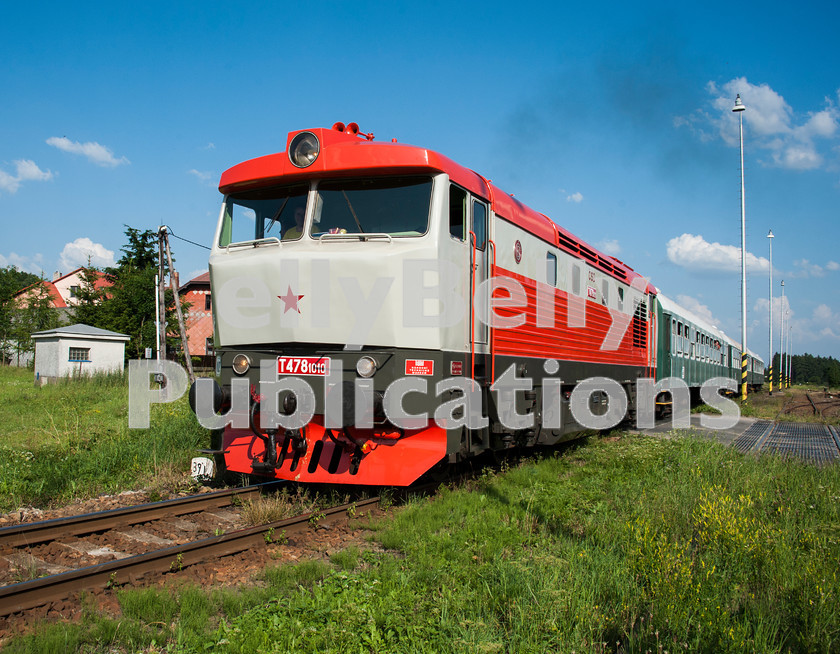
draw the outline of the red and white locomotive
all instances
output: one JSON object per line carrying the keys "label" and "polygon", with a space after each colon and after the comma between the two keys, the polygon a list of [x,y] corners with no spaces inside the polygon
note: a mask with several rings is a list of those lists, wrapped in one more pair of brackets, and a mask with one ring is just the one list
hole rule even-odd
{"label": "red and white locomotive", "polygon": [[[222,173],[219,189],[225,196],[209,262],[220,384],[215,409],[226,410],[235,380],[248,380],[251,407],[248,425],[226,426],[217,447],[230,471],[301,481],[406,486],[436,465],[518,445],[551,444],[571,438],[582,430],[569,409],[570,395],[581,381],[597,376],[614,380],[626,391],[633,412],[636,378],[655,376],[654,287],[620,260],[600,253],[472,171],[435,152],[394,142],[376,142],[352,124],[289,133],[286,152],[248,160]],[[264,427],[267,402],[280,418],[303,415],[302,425]],[[608,411],[605,394],[588,392],[589,409],[594,416]]]}

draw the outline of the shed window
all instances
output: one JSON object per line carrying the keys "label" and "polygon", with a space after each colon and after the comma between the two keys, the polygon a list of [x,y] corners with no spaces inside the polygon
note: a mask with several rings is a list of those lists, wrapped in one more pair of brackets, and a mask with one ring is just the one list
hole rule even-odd
{"label": "shed window", "polygon": [[73,361],[82,362],[90,361],[89,354],[90,356],[90,348],[82,348],[70,347],[69,350],[69,361]]}
{"label": "shed window", "polygon": [[211,295],[212,294],[208,293],[204,296],[205,298],[205,308],[204,306],[205,311],[210,311],[212,306],[211,299]]}

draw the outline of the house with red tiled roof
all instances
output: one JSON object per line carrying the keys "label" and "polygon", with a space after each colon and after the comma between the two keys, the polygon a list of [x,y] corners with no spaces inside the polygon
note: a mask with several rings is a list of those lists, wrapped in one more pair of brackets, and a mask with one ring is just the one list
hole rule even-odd
{"label": "house with red tiled roof", "polygon": [[213,325],[211,291],[209,271],[191,280],[179,288],[179,294],[183,301],[189,302],[190,306],[184,313],[184,321],[187,334],[188,345],[191,356],[211,356],[215,354],[213,344]]}
{"label": "house with red tiled roof", "polygon": [[[28,305],[28,300],[39,285],[44,286],[51,297],[53,307],[60,309],[70,309],[79,303],[78,295],[83,283],[82,274],[84,269],[80,267],[64,275],[56,272],[53,277],[52,281],[42,280],[19,291],[13,296],[15,304],[22,309]],[[94,285],[97,290],[111,285],[104,273],[97,272]],[[69,313],[67,310],[61,313]]]}

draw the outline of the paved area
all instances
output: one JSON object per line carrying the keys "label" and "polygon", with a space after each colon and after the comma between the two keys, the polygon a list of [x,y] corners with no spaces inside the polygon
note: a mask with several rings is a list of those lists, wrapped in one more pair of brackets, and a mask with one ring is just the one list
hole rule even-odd
{"label": "paved area", "polygon": [[[840,460],[840,435],[835,427],[812,423],[776,422],[751,418],[741,418],[734,427],[724,430],[715,430],[704,427],[700,424],[701,415],[695,414],[691,416],[692,430],[707,434],[725,444],[731,445],[741,452],[763,453],[768,452],[786,456],[796,456],[818,465],[823,465]],[[673,431],[671,419],[666,419],[652,429],[642,429],[637,432],[650,435],[663,435]]]}

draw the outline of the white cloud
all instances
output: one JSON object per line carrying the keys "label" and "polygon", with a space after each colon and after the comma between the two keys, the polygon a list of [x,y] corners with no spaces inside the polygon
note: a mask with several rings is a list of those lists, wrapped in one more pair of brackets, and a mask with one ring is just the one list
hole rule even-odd
{"label": "white cloud", "polygon": [[206,172],[200,171],[196,169],[191,169],[187,171],[187,173],[196,177],[201,183],[213,185],[214,179],[214,174],[211,172]]}
{"label": "white cloud", "polygon": [[86,237],[81,237],[65,245],[61,253],[59,263],[64,272],[83,266],[87,266],[89,260],[91,265],[99,267],[106,267],[113,266],[115,262],[114,257],[114,251],[109,250],[99,243],[95,243],[90,239]]}
{"label": "white cloud", "polygon": [[[740,271],[741,265],[741,252],[740,247],[707,242],[702,236],[685,233],[678,237],[672,238],[667,244],[667,255],[669,260],[675,264],[690,270],[731,272]],[[765,258],[756,256],[748,252],[746,257],[747,269],[751,272],[769,271],[769,261]]]}
{"label": "white cloud", "polygon": [[[835,339],[840,340],[840,329],[837,328],[840,323],[840,313],[836,312],[826,304],[823,303],[814,308],[811,318],[792,323],[794,328],[794,334],[799,336],[799,343],[804,339],[809,340],[813,338],[817,335],[824,338]],[[796,336],[793,339],[795,352],[797,349],[796,344],[798,340]]]}
{"label": "white cloud", "polygon": [[600,250],[606,254],[616,256],[621,253],[621,248],[619,243],[617,239],[612,239],[610,240],[605,240],[598,243],[597,245]]}
{"label": "white cloud", "polygon": [[[784,313],[784,337],[787,342],[789,336],[792,340],[794,352],[802,352],[819,340],[827,338],[840,340],[840,313],[827,304],[823,303],[815,307],[810,316],[798,317],[789,300],[791,296],[787,295],[783,298],[779,296],[773,296],[773,332],[774,340],[772,345],[774,352],[778,352],[780,345],[779,341],[782,334],[782,322]],[[766,337],[768,310],[768,298],[762,298],[756,301],[753,312],[761,316],[762,325],[758,328]]]}
{"label": "white cloud", "polygon": [[40,275],[44,271],[43,262],[43,255],[39,253],[31,257],[22,256],[13,252],[6,256],[0,254],[0,267],[14,266],[20,270]]}
{"label": "white cloud", "polygon": [[840,270],[840,263],[833,261],[829,261],[826,265],[826,269],[830,271],[836,271]]}
{"label": "white cloud", "polygon": [[674,119],[674,126],[690,128],[703,141],[712,140],[716,135],[733,147],[739,146],[739,115],[732,112],[735,96],[739,93],[746,108],[742,115],[744,123],[745,148],[758,148],[769,152],[770,158],[762,163],[789,169],[802,170],[815,169],[823,166],[824,158],[819,149],[819,141],[836,139],[840,131],[840,110],[830,98],[825,98],[825,107],[818,111],[799,114],[786,102],[783,96],[766,84],[754,85],[744,77],[732,79],[719,87],[713,82],[707,83],[707,90],[711,97],[711,110],[700,109],[687,116],[679,116]]}
{"label": "white cloud", "polygon": [[32,160],[18,160],[14,162],[16,169],[16,174],[12,175],[4,171],[0,170],[0,189],[13,194],[19,189],[21,183],[27,181],[44,181],[51,180],[53,176],[51,171],[42,171]]}
{"label": "white cloud", "polygon": [[85,156],[88,160],[97,165],[104,167],[115,167],[124,164],[128,164],[131,162],[125,157],[116,158],[110,149],[96,142],[89,142],[83,143],[72,141],[66,137],[51,137],[45,141],[49,145],[72,154],[79,154]]}
{"label": "white cloud", "polygon": [[802,259],[800,260],[795,260],[794,264],[799,269],[790,275],[795,278],[820,277],[825,277],[825,271],[823,267],[817,264],[813,264],[807,259]]}
{"label": "white cloud", "polygon": [[677,303],[700,318],[705,320],[712,325],[716,325],[717,321],[708,306],[701,303],[701,302],[690,296],[684,295],[677,295]]}
{"label": "white cloud", "polygon": [[583,201],[583,196],[580,192],[576,192],[566,196],[566,200],[570,202],[579,203]]}
{"label": "white cloud", "polygon": [[813,318],[818,321],[825,322],[832,321],[833,317],[833,313],[829,306],[825,304],[821,304],[815,308],[813,314]]}

